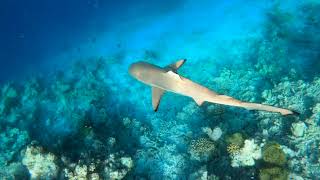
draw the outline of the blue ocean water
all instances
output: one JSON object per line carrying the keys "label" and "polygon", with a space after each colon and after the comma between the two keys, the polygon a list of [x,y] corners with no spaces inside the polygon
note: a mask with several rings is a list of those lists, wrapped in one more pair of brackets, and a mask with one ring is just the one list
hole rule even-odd
{"label": "blue ocean water", "polygon": [[[320,177],[320,18],[320,0],[296,1],[254,1],[234,0],[224,1],[200,0],[109,1],[99,0],[75,1],[27,1],[3,0],[0,7],[0,89],[0,179],[264,179],[316,179]],[[128,72],[129,68],[134,62],[142,61],[161,67],[165,67],[182,59],[187,61],[178,69],[161,69],[169,78],[184,85],[183,90],[192,89],[190,84],[185,83],[187,78],[219,94],[229,96],[245,102],[259,103],[290,110],[296,114],[283,115],[279,113],[247,109],[228,105],[205,102],[201,105],[192,98],[167,91],[162,95],[157,112],[153,111],[151,86],[138,81]]]}

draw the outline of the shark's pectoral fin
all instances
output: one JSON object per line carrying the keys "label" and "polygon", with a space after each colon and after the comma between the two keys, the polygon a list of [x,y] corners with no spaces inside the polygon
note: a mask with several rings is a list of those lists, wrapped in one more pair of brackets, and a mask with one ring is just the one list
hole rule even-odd
{"label": "shark's pectoral fin", "polygon": [[204,102],[204,100],[196,98],[193,98],[194,100],[197,104],[197,105],[201,106]]}
{"label": "shark's pectoral fin", "polygon": [[168,71],[170,71],[177,72],[177,71],[186,61],[186,59],[181,59],[183,60],[180,60],[165,67]]}
{"label": "shark's pectoral fin", "polygon": [[152,102],[153,110],[156,111],[157,111],[159,106],[160,102],[162,96],[165,91],[162,89],[156,87],[152,87]]}

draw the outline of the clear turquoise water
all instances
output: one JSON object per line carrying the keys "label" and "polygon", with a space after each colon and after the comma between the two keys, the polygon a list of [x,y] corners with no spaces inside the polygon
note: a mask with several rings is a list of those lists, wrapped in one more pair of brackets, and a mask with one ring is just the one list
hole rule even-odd
{"label": "clear turquoise water", "polygon": [[[0,105],[0,179],[184,179],[285,179],[290,178],[317,179],[320,175],[319,145],[320,141],[320,45],[320,2],[316,0],[283,2],[279,1],[259,1],[251,2],[236,0],[215,2],[207,0],[197,1],[186,0],[168,1],[130,1],[112,2],[94,0],[90,1],[47,2],[31,1],[26,2],[4,1],[0,7],[1,32],[0,37],[0,80],[1,84]],[[151,98],[151,88],[137,81],[128,74],[128,65],[141,60],[163,67],[183,58],[188,60],[179,70],[179,74],[215,91],[241,100],[271,105],[297,111],[299,115],[282,116],[276,113],[269,113],[207,103],[199,106],[190,98],[168,92],[163,95],[158,112],[152,111]]]}

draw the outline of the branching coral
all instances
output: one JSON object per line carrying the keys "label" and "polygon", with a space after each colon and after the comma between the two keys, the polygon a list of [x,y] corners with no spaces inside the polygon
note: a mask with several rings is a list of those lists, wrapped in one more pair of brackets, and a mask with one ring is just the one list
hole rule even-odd
{"label": "branching coral", "polygon": [[8,129],[1,133],[0,136],[0,166],[3,166],[15,160],[16,159],[14,159],[29,141],[29,137],[27,132],[26,131],[22,131],[18,129],[14,128],[15,129]]}
{"label": "branching coral", "polygon": [[192,102],[190,103],[189,103],[185,106],[183,108],[181,112],[177,113],[177,114],[176,118],[180,121],[185,122],[187,120],[193,119],[190,117],[195,117],[200,118],[201,116],[200,112],[201,112],[199,107],[195,104],[197,103]]}
{"label": "branching coral", "polygon": [[307,114],[308,112],[307,106],[308,107],[312,101],[311,101],[314,96],[313,94],[307,93],[307,89],[310,88],[310,85],[300,80],[301,81],[293,81],[295,82],[285,81],[278,84],[271,90],[265,90],[262,94],[263,98],[265,98],[267,104],[275,105],[280,107],[284,107],[295,110],[302,114]]}
{"label": "branching coral", "polygon": [[68,165],[70,166],[75,166],[75,167],[72,171],[71,169],[73,168],[68,169],[66,168],[63,170],[64,176],[70,180],[88,180],[86,179],[95,180],[99,180],[100,178],[99,174],[95,172],[96,169],[95,164],[90,164],[89,166],[85,165],[81,165],[79,164],[75,165]]}
{"label": "branching coral", "polygon": [[110,179],[115,180],[124,179],[125,177],[134,166],[132,158],[128,156],[126,156],[121,153],[114,153],[107,156],[105,160],[101,159],[88,159],[82,158],[76,163],[71,163],[69,158],[63,157],[61,158],[63,163],[65,167],[62,171],[62,175],[66,178],[73,180],[84,180],[91,179],[89,180]]}
{"label": "branching coral", "polygon": [[[175,179],[181,177],[186,170],[188,163],[186,154],[178,153],[178,150],[176,146],[171,144],[172,145],[166,145],[159,147],[153,148],[155,147],[149,147],[145,149],[138,150],[135,158],[137,162],[136,162],[138,168],[135,172],[147,174],[151,178],[162,178]],[[152,167],[157,167],[155,169]]]}
{"label": "branching coral", "polygon": [[297,173],[301,173],[304,176],[312,179],[320,175],[319,171],[320,149],[319,150],[320,142],[320,128],[318,124],[317,117],[319,110],[317,103],[312,109],[313,114],[306,121],[308,128],[304,132],[303,136],[292,136],[290,140],[294,146],[296,150],[295,154],[297,155],[293,158],[289,160],[289,167]]}
{"label": "branching coral", "polygon": [[[216,85],[215,90],[224,94],[226,94],[242,99],[240,100],[249,101],[255,101],[259,98],[260,84],[262,80],[257,73],[257,72],[252,69],[241,70],[239,69],[233,68],[235,69],[223,69],[220,74],[221,75],[217,77],[212,80],[212,83]],[[245,81],[239,81],[239,79],[245,79]]]}
{"label": "branching coral", "polygon": [[133,167],[134,164],[133,163],[132,159],[129,157],[117,157],[117,155],[113,154],[112,153],[106,161],[106,165],[107,165],[104,169],[104,173],[106,178],[115,179],[123,179],[126,175]]}

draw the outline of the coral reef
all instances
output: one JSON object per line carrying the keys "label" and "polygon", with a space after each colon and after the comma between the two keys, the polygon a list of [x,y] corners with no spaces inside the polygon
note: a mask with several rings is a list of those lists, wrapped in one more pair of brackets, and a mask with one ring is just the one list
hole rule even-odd
{"label": "coral reef", "polygon": [[60,71],[55,71],[17,83],[7,83],[1,86],[0,103],[0,177],[4,179],[113,179],[237,179],[241,178],[246,179],[317,179],[320,175],[320,99],[319,54],[320,2],[313,0],[308,0],[290,6],[280,1],[269,2],[261,32],[257,35],[236,39],[231,42],[220,41],[227,47],[205,49],[210,52],[208,57],[197,56],[202,52],[191,53],[192,60],[180,69],[182,74],[219,93],[229,95],[244,101],[255,102],[286,108],[296,111],[300,115],[282,116],[277,114],[206,103],[199,107],[192,99],[168,93],[163,97],[158,113],[153,113],[150,98],[150,89],[132,81],[126,71],[132,59],[143,58],[158,65],[167,65],[173,57],[155,48],[142,49],[141,57],[132,50],[121,48],[112,56],[87,58],[79,61]]}
{"label": "coral reef", "polygon": [[245,139],[243,148],[240,149],[239,152],[230,154],[232,159],[231,165],[232,167],[251,166],[255,165],[255,160],[261,159],[262,157],[261,148],[257,143],[256,145],[253,139],[250,140],[246,140]]}
{"label": "coral reef", "polygon": [[191,179],[209,180],[219,180],[219,177],[218,177],[213,174],[209,175],[207,170],[206,166],[201,167],[198,171],[197,171],[191,174],[188,178]]}
{"label": "coral reef", "polygon": [[307,128],[307,127],[304,122],[296,122],[298,123],[293,123],[291,129],[293,135],[299,137],[303,136]]}
{"label": "coral reef", "polygon": [[0,152],[1,156],[0,157],[0,164],[3,165],[7,164],[13,161],[14,161],[15,156],[17,156],[23,148],[27,145],[29,141],[29,137],[27,132],[25,131],[20,131],[19,129],[15,128],[11,129],[8,129],[0,134],[0,143],[1,141],[0,148]]}
{"label": "coral reef", "polygon": [[0,171],[0,177],[3,179],[30,179],[29,171],[28,170],[23,164],[16,162],[12,163],[10,163],[10,165],[3,166],[2,164],[2,169]]}
{"label": "coral reef", "polygon": [[264,168],[260,170],[260,174],[259,175],[261,180],[287,180],[288,178],[288,174],[289,174],[285,169],[278,167],[274,167],[270,168]]}
{"label": "coral reef", "polygon": [[110,154],[108,158],[104,161],[98,160],[88,163],[81,162],[77,163],[67,163],[67,159],[64,159],[65,164],[66,162],[67,167],[63,169],[63,176],[69,179],[74,180],[83,180],[90,179],[94,180],[105,179],[123,179],[133,167],[134,165],[132,160],[130,157],[122,156],[122,155],[118,153],[116,154]]}
{"label": "coral reef", "polygon": [[[75,179],[83,180],[87,179],[88,174],[88,170],[89,171],[87,166],[86,165],[80,166],[82,165],[76,165],[76,167],[75,167],[73,172],[69,172],[71,171],[67,169],[64,169],[64,171],[65,177],[66,177],[71,180],[77,180]],[[90,175],[90,179],[91,178],[99,179],[99,175],[94,173]],[[90,171],[94,171],[95,169],[94,165],[90,167]]]}
{"label": "coral reef", "polygon": [[279,144],[275,143],[268,143],[263,147],[262,156],[264,161],[268,163],[280,166],[284,165],[287,161],[285,153],[284,153]]}
{"label": "coral reef", "polygon": [[41,147],[32,146],[28,146],[23,157],[22,162],[27,168],[31,176],[31,179],[52,179],[56,178],[59,170],[59,168],[56,164],[56,158],[54,154],[50,153],[45,153]]}
{"label": "coral reef", "polygon": [[211,140],[215,141],[219,140],[222,135],[223,132],[222,132],[221,128],[217,127],[213,129],[212,129],[209,127],[204,127],[203,126],[202,131],[208,135]]}
{"label": "coral reef", "polygon": [[[113,154],[112,153],[106,161],[107,166],[106,166],[104,170],[105,176],[108,179],[123,179],[126,175],[133,167],[133,162],[131,158],[129,157],[122,157],[120,158]],[[117,159],[118,158],[120,159]]]}
{"label": "coral reef", "polygon": [[288,154],[288,149],[280,146],[281,145],[275,142],[269,142],[264,145],[262,153],[262,157],[264,165],[260,170],[259,177],[264,180],[279,179],[284,179],[282,180],[288,179],[289,173],[287,167],[286,169],[287,158],[285,153],[283,149],[285,149]]}
{"label": "coral reef", "polygon": [[244,139],[243,135],[240,133],[235,133],[231,135],[226,138],[226,142],[229,144],[231,144],[235,145],[239,147],[242,147],[244,143],[245,140]]}
{"label": "coral reef", "polygon": [[191,155],[192,158],[196,159],[201,161],[202,159],[206,159],[206,160],[212,156],[214,152],[215,148],[215,144],[210,140],[206,138],[200,138],[196,140],[194,140],[191,142],[189,151]]}
{"label": "coral reef", "polygon": [[240,152],[240,147],[238,145],[234,144],[230,144],[227,146],[227,150],[230,155],[233,156]]}
{"label": "coral reef", "polygon": [[8,84],[2,88],[1,96],[0,109],[0,114],[2,114],[6,115],[16,106],[18,102],[17,103],[18,94],[16,90],[12,85]]}
{"label": "coral reef", "polygon": [[0,167],[2,167],[0,170],[0,176],[4,178],[10,179],[17,178],[21,177],[22,179],[27,178],[28,178],[28,172],[19,161],[20,157],[20,152],[29,142],[29,137],[27,132],[26,131],[22,131],[16,128],[12,128],[14,129],[7,129],[4,131],[0,133]]}
{"label": "coral reef", "polygon": [[[136,163],[139,168],[136,169],[136,173],[141,174],[145,174],[149,178],[157,178],[161,177],[171,179],[179,178],[180,177],[184,177],[189,174],[183,174],[186,170],[188,163],[187,158],[186,160],[187,154],[177,153],[177,147],[174,145],[163,145],[165,146],[154,148],[155,147],[150,147],[144,150],[138,150],[136,157]],[[154,168],[151,167],[158,167]]]}

